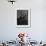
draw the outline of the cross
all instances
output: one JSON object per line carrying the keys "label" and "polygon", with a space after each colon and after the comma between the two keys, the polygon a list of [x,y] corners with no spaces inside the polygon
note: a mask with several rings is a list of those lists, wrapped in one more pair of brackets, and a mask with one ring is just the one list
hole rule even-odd
{"label": "cross", "polygon": [[10,3],[14,4],[12,3],[17,1],[10,1],[12,0],[8,1],[8,2],[12,2]]}

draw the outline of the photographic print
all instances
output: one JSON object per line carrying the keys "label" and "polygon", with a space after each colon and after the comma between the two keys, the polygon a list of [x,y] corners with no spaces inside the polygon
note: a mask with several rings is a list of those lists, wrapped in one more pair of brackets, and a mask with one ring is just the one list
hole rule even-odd
{"label": "photographic print", "polygon": [[17,10],[17,25],[28,25],[28,10]]}
{"label": "photographic print", "polygon": [[30,10],[28,9],[17,9],[17,14],[16,23],[17,27],[26,27],[30,26]]}

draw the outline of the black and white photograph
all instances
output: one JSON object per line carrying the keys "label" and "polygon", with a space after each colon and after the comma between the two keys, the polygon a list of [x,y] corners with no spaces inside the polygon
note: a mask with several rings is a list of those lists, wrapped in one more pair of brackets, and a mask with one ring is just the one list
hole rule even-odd
{"label": "black and white photograph", "polygon": [[28,27],[30,23],[29,20],[30,22],[30,10],[28,9],[17,9],[17,17],[16,21],[17,27]]}
{"label": "black and white photograph", "polygon": [[17,25],[28,25],[28,10],[17,10]]}

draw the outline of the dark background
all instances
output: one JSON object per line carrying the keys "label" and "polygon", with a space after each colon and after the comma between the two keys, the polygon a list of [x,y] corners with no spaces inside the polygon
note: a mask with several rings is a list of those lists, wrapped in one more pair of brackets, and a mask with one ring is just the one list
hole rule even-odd
{"label": "dark background", "polygon": [[17,10],[17,25],[28,25],[28,10]]}

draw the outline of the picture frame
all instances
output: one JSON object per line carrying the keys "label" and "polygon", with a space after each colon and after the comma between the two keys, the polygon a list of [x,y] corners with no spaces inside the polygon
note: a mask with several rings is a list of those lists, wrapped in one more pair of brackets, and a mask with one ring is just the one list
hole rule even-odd
{"label": "picture frame", "polygon": [[17,9],[16,10],[16,27],[19,28],[27,28],[31,27],[31,8],[19,8]]}

